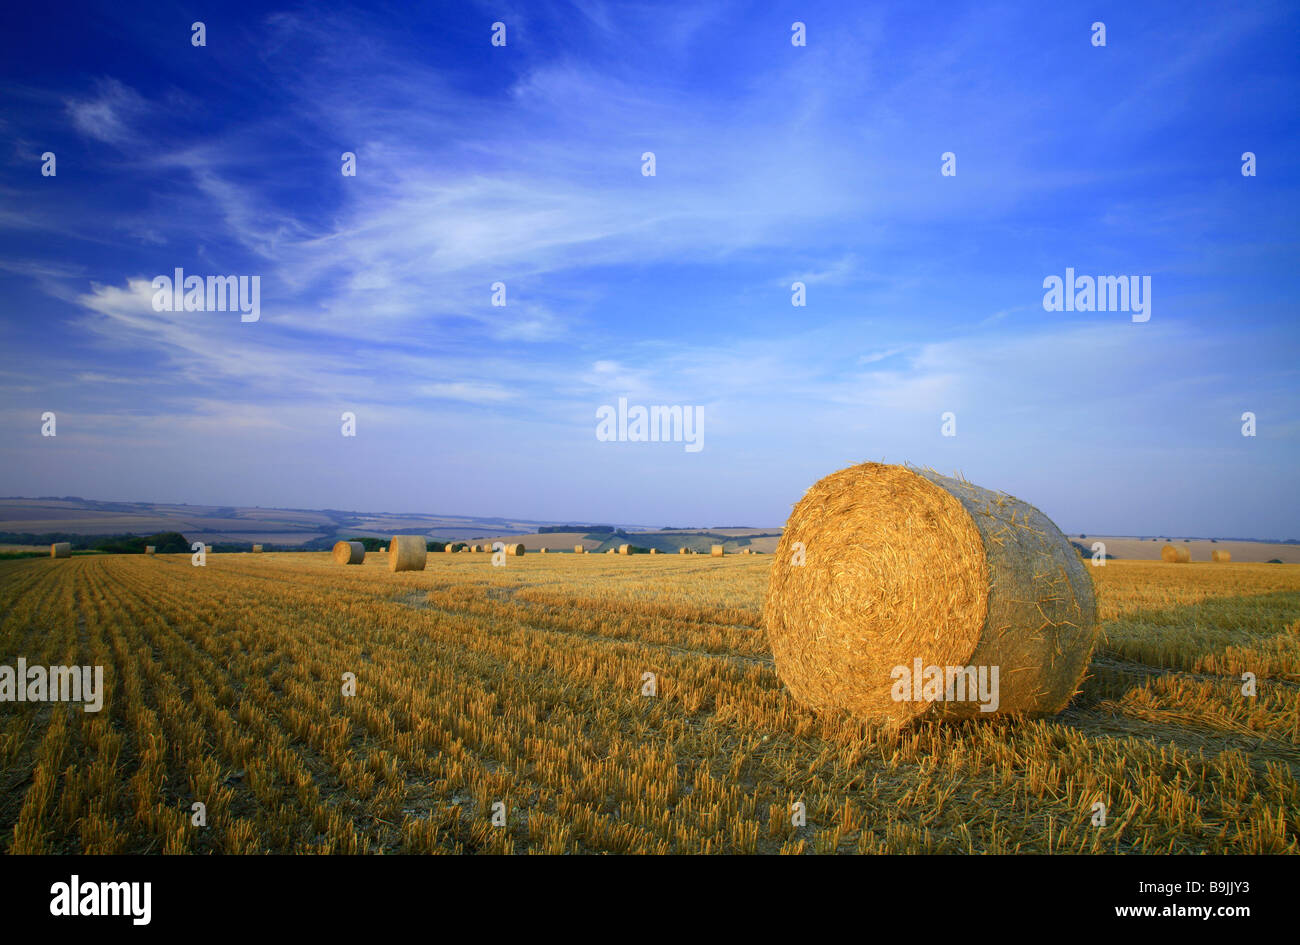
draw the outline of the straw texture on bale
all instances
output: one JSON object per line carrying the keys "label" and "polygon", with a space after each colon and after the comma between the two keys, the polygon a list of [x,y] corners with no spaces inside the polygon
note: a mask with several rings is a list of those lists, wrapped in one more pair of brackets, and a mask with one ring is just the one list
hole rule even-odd
{"label": "straw texture on bale", "polygon": [[583,545],[579,544],[574,546],[574,554],[581,554],[585,553],[585,549]]}
{"label": "straw texture on bale", "polygon": [[652,548],[649,550],[649,554],[654,555],[656,555],[660,553],[658,548]]}
{"label": "straw texture on bale", "polygon": [[775,553],[762,617],[780,677],[796,700],[817,710],[845,710],[861,718],[902,724],[918,717],[948,719],[984,716],[977,698],[927,700],[902,687],[900,668],[938,667],[986,667],[998,667],[998,714],[1054,715],[1068,704],[1085,672],[1098,635],[1096,604],[1091,575],[1058,528],[1037,509],[1019,500],[929,471],[867,462],[836,472],[813,485],[793,510]]}
{"label": "straw texture on bale", "polygon": [[454,549],[452,543],[447,543],[443,548],[444,553],[453,553]]}
{"label": "straw texture on bale", "polygon": [[1225,550],[1212,550],[1211,555],[1212,562],[1223,563],[1231,562],[1231,553]]}
{"label": "straw texture on bale", "polygon": [[365,556],[365,546],[360,542],[339,541],[333,546],[332,553],[333,559],[336,563],[345,565],[352,564],[363,564]]}
{"label": "straw texture on bale", "polygon": [[619,555],[627,555],[631,553],[631,548],[629,544],[620,544],[617,550]]}
{"label": "straw texture on bale", "polygon": [[59,542],[57,543],[52,543],[50,547],[50,556],[53,558],[65,558],[71,556],[71,543],[67,542]]}
{"label": "straw texture on bale", "polygon": [[252,547],[252,553],[258,554],[263,553],[263,545],[259,544],[254,544]]}
{"label": "straw texture on bale", "polygon": [[1190,549],[1185,546],[1175,546],[1171,544],[1165,544],[1161,550],[1161,556],[1163,561],[1174,563],[1186,563],[1190,562]]}
{"label": "straw texture on bale", "polygon": [[505,554],[508,556],[521,556],[525,554],[525,547],[522,543],[506,544],[505,547]]}
{"label": "straw texture on bale", "polygon": [[419,535],[401,535],[393,537],[390,541],[389,566],[391,571],[425,570],[427,554],[427,546],[425,538]]}
{"label": "straw texture on bale", "polygon": [[683,546],[683,547],[679,548],[678,554],[683,555],[690,553],[687,548]]}
{"label": "straw texture on bale", "polygon": [[539,554],[544,554],[548,553],[548,549],[546,546],[542,546],[539,550]]}
{"label": "straw texture on bale", "polygon": [[156,546],[148,545],[145,550],[146,555],[152,555],[156,554]]}
{"label": "straw texture on bale", "polygon": [[720,556],[724,556],[724,546],[716,544],[711,546],[711,556],[717,557]]}

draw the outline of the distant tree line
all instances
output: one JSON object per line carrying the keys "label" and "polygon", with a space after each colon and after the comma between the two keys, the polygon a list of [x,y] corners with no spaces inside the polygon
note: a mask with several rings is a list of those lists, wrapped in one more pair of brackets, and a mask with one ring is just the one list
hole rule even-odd
{"label": "distant tree line", "polygon": [[92,551],[122,554],[144,554],[146,546],[153,545],[158,553],[187,553],[191,550],[189,541],[181,533],[167,532],[146,536],[127,534],[104,536],[86,536],[70,533],[24,533],[0,532],[0,544],[41,545],[63,542],[70,543],[74,551]]}

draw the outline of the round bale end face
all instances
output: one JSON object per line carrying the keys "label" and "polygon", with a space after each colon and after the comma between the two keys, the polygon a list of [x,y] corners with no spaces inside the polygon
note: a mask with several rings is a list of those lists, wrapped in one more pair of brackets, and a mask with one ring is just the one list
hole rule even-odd
{"label": "round bale end face", "polygon": [[[967,718],[998,714],[1050,715],[1060,711],[1072,697],[1086,669],[1097,635],[1096,606],[1091,577],[1058,528],[1036,509],[1016,499],[930,472],[869,462],[834,473],[815,484],[793,510],[774,556],[762,617],[780,676],[796,700],[817,710],[846,710],[861,718],[898,724],[917,718]],[[996,704],[974,692],[949,691],[949,667],[965,671],[959,688],[975,682],[982,667],[988,690],[996,691]],[[937,667],[943,681],[936,692],[905,685],[918,670],[930,681]]]}
{"label": "round bale end face", "polygon": [[427,544],[425,538],[419,535],[399,535],[392,538],[389,545],[388,563],[391,571],[425,570],[427,557]]}
{"label": "round bale end face", "polygon": [[363,543],[355,542],[339,541],[333,546],[332,553],[333,560],[337,563],[345,565],[354,564],[363,564],[365,557],[365,549]]}

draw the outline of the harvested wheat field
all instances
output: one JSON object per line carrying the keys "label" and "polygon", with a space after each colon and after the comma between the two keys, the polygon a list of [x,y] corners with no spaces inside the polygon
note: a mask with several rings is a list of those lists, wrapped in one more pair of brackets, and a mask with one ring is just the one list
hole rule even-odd
{"label": "harvested wheat field", "polygon": [[[329,553],[213,556],[196,568],[187,555],[103,555],[0,561],[0,641],[8,662],[104,665],[106,696],[98,714],[75,705],[7,704],[0,718],[0,843],[9,852],[595,852],[928,853],[1297,852],[1300,810],[1300,567],[1293,565],[1127,562],[1086,569],[1095,582],[1101,635],[1078,694],[1058,716],[880,724],[802,709],[781,685],[759,620],[773,556],[525,555],[496,568],[484,557],[430,555],[424,570],[393,572],[382,558],[340,568]],[[190,826],[191,804],[207,804],[208,827]],[[1107,826],[1091,825],[1096,801],[1107,804]],[[1256,674],[1257,695],[1241,694],[1243,672]],[[792,825],[792,803],[806,804],[806,826]],[[644,673],[655,674],[657,695],[642,696]],[[355,674],[355,695],[343,695],[344,673]],[[506,824],[491,823],[499,801]]]}

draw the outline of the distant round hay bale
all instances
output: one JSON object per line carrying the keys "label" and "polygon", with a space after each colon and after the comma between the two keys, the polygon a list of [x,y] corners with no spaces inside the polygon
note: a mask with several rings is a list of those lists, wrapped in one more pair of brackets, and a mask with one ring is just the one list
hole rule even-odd
{"label": "distant round hay bale", "polygon": [[607,554],[611,555],[616,554],[616,549],[610,548],[611,549],[607,549],[606,554]]}
{"label": "distant round hay bale", "polygon": [[684,546],[678,549],[678,555],[684,555],[689,553],[689,549]]}
{"label": "distant round hay bale", "polygon": [[211,545],[204,545],[204,550],[205,554],[209,554],[213,553]]}
{"label": "distant round hay bale", "polygon": [[711,556],[716,557],[725,556],[724,545],[716,544],[711,546]]}
{"label": "distant round hay bale", "polygon": [[506,556],[523,556],[526,550],[524,545],[522,543],[506,544],[504,548]]}
{"label": "distant round hay bale", "polygon": [[631,547],[628,543],[619,545],[617,550],[619,555],[627,555],[631,553]]}
{"label": "distant round hay bale", "polygon": [[449,542],[445,544],[444,549],[443,548],[444,553],[453,553],[454,549],[453,544]]}
{"label": "distant round hay bale", "polygon": [[[817,710],[846,710],[861,718],[897,723],[917,718],[968,718],[991,714],[1052,715],[1066,706],[1085,673],[1098,633],[1093,579],[1058,528],[1037,509],[1019,500],[925,470],[867,462],[833,473],[813,485],[796,505],[782,535],[771,568],[763,619],[779,675],[796,700]],[[978,682],[982,673],[993,710],[982,713]]]}
{"label": "distant round hay bale", "polygon": [[263,544],[253,544],[252,547],[252,553],[257,554],[263,553]]}
{"label": "distant round hay bale", "polygon": [[585,549],[583,545],[579,544],[574,546],[574,554],[581,554],[585,553]]}
{"label": "distant round hay bale", "polygon": [[334,544],[332,551],[333,560],[337,563],[345,565],[352,564],[363,564],[365,557],[365,548],[363,543],[354,541],[339,541]]}
{"label": "distant round hay bale", "polygon": [[1212,561],[1219,563],[1227,563],[1231,561],[1231,553],[1225,550],[1212,550],[1211,555]]}
{"label": "distant round hay bale", "polygon": [[539,554],[544,554],[548,553],[548,549],[547,546],[542,546],[539,550]]}
{"label": "distant round hay bale", "polygon": [[1163,561],[1174,563],[1185,563],[1190,562],[1190,549],[1185,546],[1175,546],[1171,544],[1165,544],[1161,550],[1161,556]]}
{"label": "distant round hay bale", "polygon": [[658,548],[652,548],[649,550],[649,554],[654,555],[656,555],[660,553]]}
{"label": "distant round hay bale", "polygon": [[425,570],[427,554],[427,546],[425,538],[419,535],[397,535],[390,540],[389,566],[391,571]]}
{"label": "distant round hay bale", "polygon": [[746,555],[752,555],[752,550],[748,548],[744,548],[739,554]]}
{"label": "distant round hay bale", "polygon": [[156,555],[156,546],[152,545],[147,545],[145,551],[146,555]]}
{"label": "distant round hay bale", "polygon": [[71,556],[71,542],[58,542],[50,544],[50,556],[53,558],[66,558]]}

